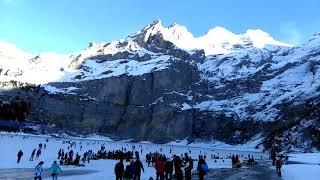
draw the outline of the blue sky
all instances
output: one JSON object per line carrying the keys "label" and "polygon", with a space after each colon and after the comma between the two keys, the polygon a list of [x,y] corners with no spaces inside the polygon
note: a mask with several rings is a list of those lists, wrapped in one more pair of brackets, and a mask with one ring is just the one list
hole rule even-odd
{"label": "blue sky", "polygon": [[222,26],[235,33],[241,33],[250,28],[254,29],[259,28],[269,33],[275,38],[282,41],[297,44],[302,42],[309,38],[314,32],[320,32],[320,12],[319,14],[320,1],[316,0],[306,0],[302,1],[288,0],[222,0],[220,1],[210,0],[98,0],[0,0],[0,40],[15,44],[21,49],[35,53],[50,51],[61,53],[68,53],[78,51],[88,46],[89,42],[94,41],[109,41],[124,38],[128,35],[139,30],[156,19],[161,19],[163,24],[167,26],[174,22],[184,25],[196,36],[204,35],[210,28],[217,26]]}

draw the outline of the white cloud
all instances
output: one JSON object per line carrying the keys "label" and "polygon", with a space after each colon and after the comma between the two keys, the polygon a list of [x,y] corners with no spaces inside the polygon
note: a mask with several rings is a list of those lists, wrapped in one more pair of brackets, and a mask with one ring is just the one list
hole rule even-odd
{"label": "white cloud", "polygon": [[297,25],[297,23],[293,22],[285,22],[281,27],[281,31],[283,35],[283,39],[287,42],[294,45],[298,45],[302,43],[304,38],[303,34],[300,30]]}

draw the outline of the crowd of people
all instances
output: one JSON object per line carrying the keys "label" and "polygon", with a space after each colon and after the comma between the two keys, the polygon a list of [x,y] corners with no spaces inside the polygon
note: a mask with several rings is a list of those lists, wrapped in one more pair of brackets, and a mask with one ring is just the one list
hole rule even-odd
{"label": "crowd of people", "polygon": [[[150,166],[154,166],[156,173],[156,180],[170,180],[174,178],[176,180],[184,180],[182,179],[191,180],[192,178],[192,171],[194,167],[194,159],[186,153],[183,157],[175,155],[172,157],[166,157],[166,155],[157,152],[153,153],[149,152],[151,153],[146,154],[146,163]],[[135,153],[136,160],[134,161],[132,160],[124,169],[123,159],[121,158],[119,162],[115,166],[114,171],[116,176],[116,180],[129,179],[140,180],[141,174],[141,170],[144,171],[143,165],[140,160],[138,150]],[[198,159],[198,164],[197,169],[200,180],[203,180],[205,175],[209,170],[208,166],[205,159],[203,155],[199,155]]]}
{"label": "crowd of people", "polygon": [[[42,150],[42,148],[46,149],[46,144],[44,144],[40,143],[38,146],[38,150],[37,148],[33,149],[33,150],[30,156],[29,160],[31,161],[36,160],[40,157]],[[17,163],[20,163],[21,159],[23,155],[24,154],[22,150],[20,149],[17,154]]]}
{"label": "crowd of people", "polygon": [[[245,164],[251,166],[256,164],[256,162],[253,156],[253,155],[248,154],[248,156],[246,157],[244,157],[244,159],[243,163],[241,161],[239,157],[239,155],[235,155],[233,153],[231,157],[228,157],[231,159],[232,167],[233,168],[241,168],[242,166],[242,164]],[[242,157],[243,159],[243,156]]]}
{"label": "crowd of people", "polygon": [[[143,149],[145,152],[145,162],[148,167],[153,167],[155,171],[155,179],[160,180],[167,180],[171,179],[180,180],[184,179],[191,180],[193,175],[198,175],[199,179],[203,180],[209,171],[209,168],[207,164],[207,152],[201,152],[201,149],[197,156],[192,157],[195,153],[192,154],[189,148],[188,153],[176,155],[171,148],[168,153],[163,152],[162,148],[157,149],[160,151],[150,152],[140,145],[137,149],[134,144],[130,147],[126,146],[116,150],[106,149],[105,143],[95,142],[81,142],[63,141],[62,146],[57,153],[57,160],[53,162],[50,168],[45,170],[41,166],[45,163],[42,161],[35,167],[35,179],[41,179],[42,172],[47,171],[51,171],[52,179],[56,180],[59,174],[62,173],[60,166],[84,166],[90,163],[91,160],[98,160],[102,159],[111,160],[118,160],[114,167],[114,173],[117,180],[128,179],[140,180],[142,174],[145,170],[140,158],[143,153]],[[230,154],[222,157],[219,152],[211,154],[211,160],[216,163],[219,159],[223,162],[229,158],[233,168],[241,168],[243,164],[250,166],[254,165],[257,163],[253,155],[235,154]],[[42,150],[46,148],[46,144],[40,143],[37,148],[33,149],[29,160],[31,161],[38,160],[41,155]],[[277,153],[271,152],[270,158],[275,166],[277,172],[281,177],[282,158],[278,158]],[[17,154],[17,163],[20,163],[24,153],[20,148]],[[94,145],[100,147],[96,152],[92,148],[88,148]],[[83,151],[83,143],[87,143],[86,151]],[[193,165],[196,161],[197,166]]]}

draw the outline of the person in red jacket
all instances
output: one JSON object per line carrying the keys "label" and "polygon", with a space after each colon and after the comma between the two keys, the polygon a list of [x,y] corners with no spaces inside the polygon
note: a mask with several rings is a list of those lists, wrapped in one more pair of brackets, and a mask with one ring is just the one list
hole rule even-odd
{"label": "person in red jacket", "polygon": [[165,165],[164,158],[160,156],[156,161],[155,165],[156,173],[156,180],[164,180]]}
{"label": "person in red jacket", "polygon": [[276,161],[276,170],[279,176],[281,177],[281,173],[282,163],[282,159],[280,158],[279,157]]}

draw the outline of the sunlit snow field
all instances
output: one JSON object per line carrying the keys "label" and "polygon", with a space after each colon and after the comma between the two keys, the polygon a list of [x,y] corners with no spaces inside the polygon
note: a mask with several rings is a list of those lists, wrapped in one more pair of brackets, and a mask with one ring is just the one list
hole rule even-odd
{"label": "sunlit snow field", "polygon": [[[174,142],[162,145],[153,144],[148,142],[139,143],[135,144],[122,141],[120,142],[115,142],[105,138],[97,137],[93,137],[88,139],[73,138],[71,141],[77,142],[77,146],[73,150],[81,155],[86,151],[90,149],[96,152],[100,149],[101,144],[105,144],[106,150],[121,150],[122,147],[131,150],[133,145],[135,145],[137,151],[140,151],[142,146],[142,152],[141,159],[144,165],[145,171],[142,175],[142,179],[148,179],[151,177],[155,178],[155,171],[154,167],[148,167],[145,161],[145,157],[146,153],[151,152],[160,151],[170,157],[174,154],[181,155],[190,151],[193,158],[197,158],[198,154],[206,155],[209,168],[231,168],[231,161],[225,157],[233,153],[243,155],[253,154],[256,159],[261,159],[261,155],[264,160],[268,159],[268,154],[263,153],[258,150],[254,149],[254,145],[258,142],[252,142],[248,144],[237,146],[226,145],[222,143],[208,144],[193,144],[186,146],[184,141],[178,143]],[[48,136],[38,136],[22,134],[18,134],[0,133],[0,169],[17,168],[34,168],[39,161],[45,161],[44,168],[49,168],[54,160],[57,160],[58,152],[61,147],[66,151],[69,144],[62,144],[63,140],[69,140],[71,139],[55,138]],[[283,169],[284,179],[305,179],[306,176],[309,180],[315,179],[320,173],[320,166],[315,164],[319,164],[320,154],[314,154],[295,154],[290,160],[299,162],[312,163],[309,165],[302,164],[296,165],[285,165]],[[84,175],[70,176],[60,177],[59,179],[69,180],[76,179],[84,180],[93,179],[115,179],[114,172],[114,167],[117,161],[113,160],[92,160],[89,164],[85,164],[85,167],[62,166],[62,170],[93,170],[98,172]],[[30,156],[33,149],[38,147],[38,143],[45,143],[48,147],[42,150],[42,153],[40,157],[37,161],[29,161]],[[17,153],[21,148],[24,153],[20,164],[16,163],[17,157]],[[211,157],[211,155],[219,155],[222,159],[218,159],[216,163]],[[80,150],[79,142],[82,142],[83,149]],[[194,170],[196,170],[197,162],[194,162]],[[172,154],[168,153],[172,148]],[[126,161],[124,165],[128,165]],[[49,141],[45,142],[47,138]]]}

